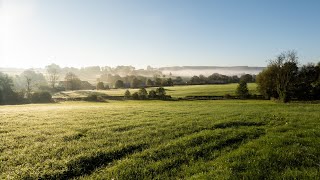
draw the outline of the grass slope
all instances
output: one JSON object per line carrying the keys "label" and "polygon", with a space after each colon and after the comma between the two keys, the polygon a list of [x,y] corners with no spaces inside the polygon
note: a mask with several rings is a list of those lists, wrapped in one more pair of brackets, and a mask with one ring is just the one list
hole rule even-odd
{"label": "grass slope", "polygon": [[246,101],[227,100],[223,101],[113,101],[106,103],[69,102],[55,104],[4,106],[0,106],[0,179],[154,179],[248,179],[277,179],[304,178],[315,179],[320,177],[320,112],[320,104],[302,104],[298,103],[284,104],[279,104],[269,101]]}
{"label": "grass slope", "polygon": [[[197,96],[223,96],[226,94],[235,95],[235,91],[237,87],[238,84],[225,84],[221,85],[195,85],[181,86],[165,87],[166,91],[167,89],[167,94],[172,96],[173,97]],[[85,90],[77,91],[67,91],[58,93],[53,96],[56,98],[66,98],[87,97],[89,94],[94,93],[99,93],[106,94],[110,96],[123,96],[125,92],[126,89],[112,89],[108,90],[90,91]],[[249,88],[251,94],[259,94],[256,90],[257,85],[254,83],[248,83],[248,90]],[[136,92],[139,90],[137,89],[130,89],[130,93]],[[148,91],[156,88],[147,88]]]}

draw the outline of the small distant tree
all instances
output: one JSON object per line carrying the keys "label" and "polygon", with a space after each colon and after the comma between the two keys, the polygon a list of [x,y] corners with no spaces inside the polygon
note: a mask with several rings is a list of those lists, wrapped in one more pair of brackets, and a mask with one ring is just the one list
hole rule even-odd
{"label": "small distant tree", "polygon": [[145,88],[141,88],[138,93],[140,99],[147,99],[148,95],[148,94]]}
{"label": "small distant tree", "polygon": [[102,82],[98,82],[96,88],[98,90],[104,90],[105,88],[104,83]]}
{"label": "small distant tree", "polygon": [[184,83],[182,78],[179,76],[174,79],[174,84],[183,84]]}
{"label": "small distant tree", "polygon": [[31,95],[31,102],[34,103],[48,103],[52,102],[52,96],[49,92],[45,91],[41,92],[36,92]]}
{"label": "small distant tree", "polygon": [[124,94],[124,98],[126,99],[130,99],[131,98],[131,94],[129,90],[126,90]]}
{"label": "small distant tree", "polygon": [[10,104],[15,103],[15,94],[13,90],[13,82],[11,78],[7,75],[0,72],[0,104]]}
{"label": "small distant tree", "polygon": [[133,88],[137,88],[141,85],[141,81],[137,78],[136,77],[132,79],[131,86]]}
{"label": "small distant tree", "polygon": [[243,81],[240,81],[238,86],[236,90],[236,95],[242,99],[246,99],[247,98],[250,96],[247,85],[247,82],[242,80]]}
{"label": "small distant tree", "polygon": [[156,95],[161,99],[165,98],[166,96],[166,92],[164,88],[162,87],[160,87],[156,89]]}
{"label": "small distant tree", "polygon": [[173,82],[172,78],[168,78],[167,81],[167,85],[169,86],[173,86]]}
{"label": "small distant tree", "polygon": [[157,96],[156,91],[154,90],[150,90],[149,93],[148,97],[151,99],[155,99]]}
{"label": "small distant tree", "polygon": [[125,86],[123,81],[121,80],[117,80],[115,83],[115,88],[124,88],[124,86]]}
{"label": "small distant tree", "polygon": [[200,80],[201,81],[199,77],[198,76],[195,76],[191,77],[191,78],[189,82],[191,84],[200,84]]}
{"label": "small distant tree", "polygon": [[59,79],[59,74],[61,70],[61,69],[58,65],[54,64],[53,64],[46,66],[47,76],[48,74],[48,80],[52,88],[55,88],[55,86]]}
{"label": "small distant tree", "polygon": [[161,86],[162,81],[161,78],[156,77],[155,80],[154,84],[156,85],[154,86]]}
{"label": "small distant tree", "polygon": [[134,92],[132,95],[132,97],[134,100],[138,100],[139,98],[139,96],[138,92]]}
{"label": "small distant tree", "polygon": [[150,79],[147,79],[146,84],[148,86],[154,86],[154,82]]}
{"label": "small distant tree", "polygon": [[248,74],[245,74],[241,76],[240,79],[242,81],[244,81],[248,83],[254,82],[254,79],[252,75]]}
{"label": "small distant tree", "polygon": [[25,76],[26,82],[26,94],[28,99],[32,98],[31,97],[32,85],[31,86],[32,81],[31,77],[27,76]]}
{"label": "small distant tree", "polygon": [[81,80],[72,72],[70,72],[66,74],[65,79],[65,89],[68,90],[79,90],[81,87]]}

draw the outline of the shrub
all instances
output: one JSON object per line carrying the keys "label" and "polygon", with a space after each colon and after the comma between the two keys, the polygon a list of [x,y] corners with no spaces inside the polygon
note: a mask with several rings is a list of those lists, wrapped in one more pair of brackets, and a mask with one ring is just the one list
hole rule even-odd
{"label": "shrub", "polygon": [[236,94],[239,98],[244,99],[248,98],[250,95],[248,90],[247,83],[244,81],[240,81],[238,86],[236,90]]}
{"label": "shrub", "polygon": [[104,84],[103,82],[98,82],[96,88],[98,90],[104,90],[105,89]]}
{"label": "shrub", "polygon": [[149,93],[148,97],[151,99],[153,99],[157,98],[156,91],[154,90],[150,90]]}
{"label": "shrub", "polygon": [[138,100],[139,99],[139,95],[138,92],[136,92],[132,94],[132,97],[134,100]]}
{"label": "shrub", "polygon": [[231,99],[233,97],[229,94],[225,94],[224,97],[226,99]]}
{"label": "shrub", "polygon": [[156,94],[160,99],[164,99],[166,95],[165,89],[162,87],[160,87],[156,89]]}
{"label": "shrub", "polygon": [[123,81],[121,80],[117,80],[115,83],[115,88],[118,88],[116,89],[120,88],[124,88],[124,86],[125,86]]}
{"label": "shrub", "polygon": [[131,94],[129,90],[126,90],[124,94],[124,98],[126,99],[130,99],[131,98]]}
{"label": "shrub", "polygon": [[42,92],[36,92],[31,95],[31,102],[34,103],[47,103],[52,102],[52,96],[49,92],[45,91],[40,91]]}
{"label": "shrub", "polygon": [[145,88],[141,88],[138,93],[140,99],[147,99],[148,95],[148,94]]}
{"label": "shrub", "polygon": [[83,99],[86,101],[97,102],[104,102],[105,101],[103,97],[99,95],[95,94],[91,94],[87,97]]}

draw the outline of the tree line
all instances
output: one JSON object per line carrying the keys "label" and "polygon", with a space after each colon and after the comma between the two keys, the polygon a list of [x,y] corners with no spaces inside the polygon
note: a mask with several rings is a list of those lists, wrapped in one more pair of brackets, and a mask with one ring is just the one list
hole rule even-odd
{"label": "tree line", "polygon": [[122,77],[120,75],[104,74],[99,78],[97,85],[98,90],[108,89],[112,87],[117,88],[130,88],[153,87],[169,86],[180,85],[195,85],[216,84],[220,84],[237,83],[243,80],[249,83],[255,82],[257,76],[249,74],[245,74],[239,77],[237,76],[228,76],[216,73],[215,73],[207,77],[203,75],[197,76],[192,76],[191,78],[185,77],[169,77],[167,78],[164,74],[162,77],[158,76],[151,77],[137,76],[132,76],[134,75]]}
{"label": "tree line", "polygon": [[160,99],[162,100],[171,99],[171,96],[166,95],[166,91],[163,87],[159,87],[154,90],[150,90],[149,92],[144,88],[140,88],[138,92],[135,92],[131,94],[132,93],[128,90],[125,91],[124,96],[125,99],[144,100],[149,99]]}
{"label": "tree line", "polygon": [[282,102],[288,102],[291,100],[320,100],[320,61],[316,64],[311,63],[304,65],[299,68],[298,65],[299,65],[298,58],[296,51],[288,51],[280,54],[275,59],[271,60],[266,69],[265,69],[260,73],[257,76],[258,91],[267,99],[273,98],[278,100]]}

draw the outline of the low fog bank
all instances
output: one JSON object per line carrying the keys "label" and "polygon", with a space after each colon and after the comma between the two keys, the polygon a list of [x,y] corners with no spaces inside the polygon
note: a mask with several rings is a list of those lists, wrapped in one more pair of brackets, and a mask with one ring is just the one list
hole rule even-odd
{"label": "low fog bank", "polygon": [[[176,76],[189,77],[202,75],[207,76],[211,75],[215,73],[231,76],[235,75],[240,76],[244,74],[252,74],[252,75],[260,73],[265,67],[259,67],[237,66],[228,67],[208,66],[179,66],[169,67],[153,68],[149,66],[145,69],[136,69],[131,66],[118,66],[113,68],[107,67],[103,67],[95,66],[93,67],[84,67],[79,69],[71,67],[66,67],[62,68],[61,75],[63,75],[69,71],[73,72],[79,76],[83,79],[91,81],[95,81],[95,79],[99,77],[103,74],[117,74],[123,77],[130,75],[134,75],[150,77],[157,75]],[[20,68],[1,68],[0,66],[0,71],[11,76],[20,75],[24,71],[28,69]],[[37,68],[33,71],[46,75],[46,68]]]}
{"label": "low fog bank", "polygon": [[244,66],[224,67],[210,67],[198,66],[190,67],[186,66],[184,67],[167,67],[159,68],[159,69],[163,74],[168,75],[176,76],[191,77],[195,75],[197,76],[201,75],[208,76],[214,73],[216,73],[231,76],[235,75],[238,76],[245,74],[255,74],[255,75],[261,72],[264,68],[265,67],[252,67]]}

